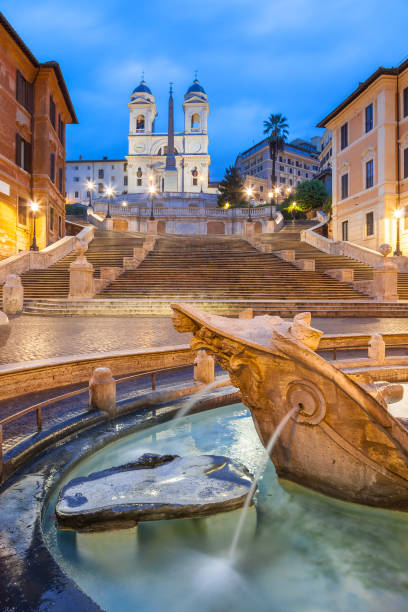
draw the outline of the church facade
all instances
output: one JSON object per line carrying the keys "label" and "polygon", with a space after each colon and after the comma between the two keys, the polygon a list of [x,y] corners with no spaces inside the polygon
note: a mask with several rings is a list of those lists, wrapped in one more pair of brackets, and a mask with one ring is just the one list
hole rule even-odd
{"label": "church facade", "polygon": [[[149,200],[151,186],[154,185],[156,202],[171,206],[189,206],[194,201],[195,205],[204,206],[216,206],[218,190],[209,184],[209,174],[210,156],[208,152],[208,142],[207,125],[209,110],[208,96],[196,78],[184,96],[183,106],[184,116],[184,128],[182,132],[174,131],[174,103],[172,90],[170,92],[168,110],[168,132],[155,132],[155,120],[157,116],[156,101],[144,78],[132,93],[128,104],[129,116],[128,154],[121,160],[104,158],[100,160],[74,160],[67,162],[66,192],[68,202],[86,204],[91,200],[104,199],[106,187],[113,187],[116,200],[126,200],[129,206],[142,205]],[[91,194],[88,186],[89,182],[93,183],[94,189]]]}
{"label": "church facade", "polygon": [[183,103],[184,119],[184,131],[174,132],[174,116],[172,91],[170,91],[169,104],[168,133],[159,133],[155,132],[156,105],[154,96],[144,80],[133,91],[129,104],[129,149],[126,157],[128,164],[128,193],[145,193],[153,181],[157,192],[188,193],[215,193],[216,191],[208,186],[210,157],[208,153],[208,145],[207,122],[209,111],[208,96],[196,78],[185,94]]}

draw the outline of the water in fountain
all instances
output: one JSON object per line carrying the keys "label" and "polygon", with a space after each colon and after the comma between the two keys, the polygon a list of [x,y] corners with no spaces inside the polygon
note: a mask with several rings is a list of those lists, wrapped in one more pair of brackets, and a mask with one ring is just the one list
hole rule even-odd
{"label": "water in fountain", "polygon": [[[249,508],[259,480],[265,468],[265,464],[260,466],[254,477],[253,481],[246,497],[234,535],[229,552],[229,558],[232,560],[235,556],[238,543]],[[272,451],[275,444],[288,421],[295,413],[299,411],[299,407],[296,406],[285,415],[282,419],[270,438],[270,439],[265,449],[266,457],[268,459]]]}
{"label": "water in fountain", "polygon": [[209,391],[214,388],[219,384],[219,380],[214,380],[214,381],[205,385],[196,393],[190,397],[183,403],[182,407],[178,410],[173,418],[173,422],[177,423],[180,419],[188,414],[193,408],[200,399]]}

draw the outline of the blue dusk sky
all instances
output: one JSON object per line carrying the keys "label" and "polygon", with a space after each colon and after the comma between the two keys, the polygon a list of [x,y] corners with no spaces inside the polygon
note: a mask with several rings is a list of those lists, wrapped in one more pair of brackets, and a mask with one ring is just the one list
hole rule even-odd
{"label": "blue dusk sky", "polygon": [[80,124],[68,127],[67,136],[68,159],[101,157],[122,158],[127,152],[128,100],[142,73],[155,96],[159,115],[156,122],[156,131],[166,131],[169,81],[174,82],[176,132],[183,129],[182,105],[183,97],[197,70],[199,79],[209,96],[210,114],[208,127],[212,162],[210,172],[212,180],[221,179],[226,166],[234,163],[236,155],[263,137],[263,121],[270,113],[281,112],[287,117],[290,128],[290,138],[308,138],[321,132],[314,126],[380,65],[396,66],[408,55],[407,25],[408,21],[408,0],[223,0],[205,0],[199,3],[188,0],[123,1],[119,0],[1,0],[1,11],[40,61],[55,60],[60,63]]}

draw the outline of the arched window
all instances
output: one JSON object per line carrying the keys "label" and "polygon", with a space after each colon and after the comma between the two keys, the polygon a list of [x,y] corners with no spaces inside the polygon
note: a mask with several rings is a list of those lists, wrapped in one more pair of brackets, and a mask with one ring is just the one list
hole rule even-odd
{"label": "arched window", "polygon": [[145,119],[144,115],[138,115],[136,119],[136,130],[139,131],[143,131],[145,127]]}
{"label": "arched window", "polygon": [[[165,146],[160,148],[157,154],[158,155],[167,155],[168,149],[167,145]],[[174,148],[174,154],[177,155],[178,155],[178,152],[176,148]]]}
{"label": "arched window", "polygon": [[200,129],[200,118],[199,114],[195,113],[191,116],[191,127],[192,131],[199,131]]}

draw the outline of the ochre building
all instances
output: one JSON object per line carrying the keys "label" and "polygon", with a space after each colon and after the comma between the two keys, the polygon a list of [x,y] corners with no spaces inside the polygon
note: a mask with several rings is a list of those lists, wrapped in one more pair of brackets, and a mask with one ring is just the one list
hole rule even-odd
{"label": "ochre building", "polygon": [[401,246],[403,254],[408,254],[408,138],[408,60],[393,68],[380,67],[317,126],[332,130],[332,143],[331,148],[333,223],[333,238],[337,240],[347,240],[375,250],[383,243],[389,243],[396,249],[398,215],[400,215]]}
{"label": "ochre building", "polygon": [[[67,123],[78,123],[59,65],[53,61],[40,63],[0,12],[0,258],[8,257],[22,250],[29,249],[33,238],[33,214],[36,214],[36,225],[37,243],[40,249],[63,237],[65,232],[65,127]],[[38,204],[38,212],[32,213],[31,202]]]}

